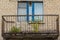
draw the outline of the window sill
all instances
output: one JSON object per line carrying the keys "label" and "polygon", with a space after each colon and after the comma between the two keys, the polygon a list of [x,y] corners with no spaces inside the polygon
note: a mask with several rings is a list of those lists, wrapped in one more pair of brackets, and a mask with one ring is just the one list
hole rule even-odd
{"label": "window sill", "polygon": [[29,24],[46,24],[43,22],[29,22]]}

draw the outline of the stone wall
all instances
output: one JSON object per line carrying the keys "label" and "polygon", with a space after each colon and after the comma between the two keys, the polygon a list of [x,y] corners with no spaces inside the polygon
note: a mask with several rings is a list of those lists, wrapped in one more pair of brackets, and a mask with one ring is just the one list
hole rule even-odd
{"label": "stone wall", "polygon": [[13,1],[15,2],[7,0],[0,0],[0,40],[3,40],[1,34],[1,29],[2,25],[1,27],[2,23],[2,15],[13,15],[17,13],[17,2]]}

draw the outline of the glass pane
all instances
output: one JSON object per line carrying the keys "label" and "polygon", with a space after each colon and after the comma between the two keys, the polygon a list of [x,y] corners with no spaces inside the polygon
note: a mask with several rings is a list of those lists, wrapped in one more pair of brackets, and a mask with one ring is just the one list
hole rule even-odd
{"label": "glass pane", "polygon": [[[41,15],[39,14],[43,14],[43,4],[41,3],[34,3],[34,11],[35,15]],[[43,17],[41,16],[36,17],[36,16],[34,18],[34,20],[43,20]]]}
{"label": "glass pane", "polygon": [[44,13],[43,12],[43,4],[41,3],[34,3],[34,7],[35,11],[34,10],[36,16],[37,15]]}
{"label": "glass pane", "polygon": [[[29,15],[32,15],[32,5],[29,4]],[[29,16],[29,21],[32,21],[32,16]]]}
{"label": "glass pane", "polygon": [[27,11],[28,10],[24,9],[18,8],[18,15],[26,15]]}
{"label": "glass pane", "polygon": [[[26,15],[27,13],[27,3],[18,3],[18,15],[22,15]],[[18,19],[18,21],[26,21],[26,17],[24,16],[19,17],[21,16],[19,16]]]}
{"label": "glass pane", "polygon": [[18,3],[18,7],[26,7],[27,4],[25,3]]}

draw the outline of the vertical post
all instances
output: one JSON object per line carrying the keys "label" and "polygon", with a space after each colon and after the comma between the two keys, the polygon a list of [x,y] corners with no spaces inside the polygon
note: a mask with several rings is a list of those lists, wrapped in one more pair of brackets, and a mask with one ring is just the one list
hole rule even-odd
{"label": "vertical post", "polygon": [[29,6],[27,1],[27,23],[29,20]]}
{"label": "vertical post", "polygon": [[32,2],[32,21],[34,21],[34,2]]}
{"label": "vertical post", "polygon": [[4,32],[4,19],[2,15],[2,37],[4,34],[3,35]]}
{"label": "vertical post", "polygon": [[56,21],[57,32],[59,36],[59,14]]}
{"label": "vertical post", "polygon": [[57,23],[57,31],[59,35],[59,16],[58,14]]}

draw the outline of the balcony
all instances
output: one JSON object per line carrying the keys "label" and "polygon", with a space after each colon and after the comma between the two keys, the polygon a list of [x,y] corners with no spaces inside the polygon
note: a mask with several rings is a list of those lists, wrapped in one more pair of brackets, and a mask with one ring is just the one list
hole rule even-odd
{"label": "balcony", "polygon": [[[3,38],[43,38],[41,39],[46,38],[58,38],[59,34],[59,15],[54,15],[51,14],[47,15],[34,15],[34,21],[30,20],[28,21],[24,19],[27,19],[27,15],[3,15],[2,18],[2,34]],[[36,20],[35,21],[36,16],[39,20]],[[29,15],[30,18],[32,15]],[[41,19],[42,17],[44,19]],[[40,19],[39,19],[39,18],[40,18]]]}

